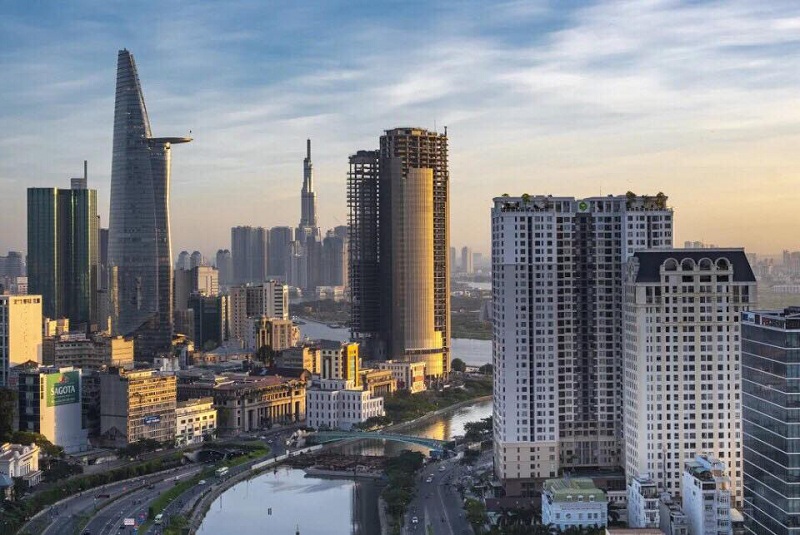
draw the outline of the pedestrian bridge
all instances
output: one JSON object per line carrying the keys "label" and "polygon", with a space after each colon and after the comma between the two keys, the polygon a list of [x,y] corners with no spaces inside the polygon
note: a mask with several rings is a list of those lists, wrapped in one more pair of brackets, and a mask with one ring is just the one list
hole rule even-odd
{"label": "pedestrian bridge", "polygon": [[440,440],[424,437],[397,434],[374,432],[340,431],[318,431],[311,435],[320,443],[324,443],[342,440],[363,439],[373,439],[394,441],[418,445],[434,450],[442,450],[448,442]]}

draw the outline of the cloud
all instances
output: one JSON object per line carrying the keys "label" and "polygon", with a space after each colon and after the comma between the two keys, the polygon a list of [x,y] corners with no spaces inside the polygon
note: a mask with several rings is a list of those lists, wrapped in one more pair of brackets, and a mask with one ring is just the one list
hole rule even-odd
{"label": "cloud", "polygon": [[[453,245],[468,242],[479,251],[488,248],[488,209],[492,197],[504,191],[582,195],[627,191],[666,191],[679,207],[678,235],[723,243],[780,248],[790,240],[777,225],[790,220],[762,221],[776,236],[767,242],[747,232],[726,232],[724,221],[736,224],[736,212],[749,202],[739,191],[743,178],[728,164],[746,153],[754,178],[778,168],[789,178],[796,163],[785,139],[797,137],[800,114],[796,95],[800,76],[797,7],[790,2],[604,2],[572,8],[560,4],[509,2],[488,6],[483,2],[378,4],[317,3],[276,9],[256,2],[178,4],[170,13],[155,8],[120,14],[118,6],[78,9],[66,18],[35,22],[37,13],[0,17],[0,65],[8,82],[0,92],[0,228],[23,229],[25,186],[63,184],[87,157],[104,205],[108,198],[115,51],[124,45],[135,53],[154,132],[162,136],[192,132],[196,140],[173,154],[173,228],[175,249],[213,251],[228,244],[229,227],[236,224],[295,225],[298,218],[304,139],[312,137],[322,224],[329,227],[344,220],[347,156],[359,149],[376,147],[382,130],[396,126],[449,127],[451,139]],[[1,232],[0,249],[26,247],[18,232]],[[701,198],[714,195],[713,237],[703,230],[713,220]],[[768,182],[762,184],[764,196],[782,194]],[[51,31],[56,22],[66,29],[62,37]]]}

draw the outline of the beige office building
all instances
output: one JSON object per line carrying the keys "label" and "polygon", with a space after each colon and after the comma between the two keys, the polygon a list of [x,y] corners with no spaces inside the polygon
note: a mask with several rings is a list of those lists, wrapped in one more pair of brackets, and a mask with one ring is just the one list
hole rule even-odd
{"label": "beige office building", "polygon": [[0,386],[7,386],[10,368],[29,361],[42,362],[42,297],[38,295],[0,295]]}
{"label": "beige office building", "polygon": [[106,443],[118,447],[127,445],[141,439],[153,439],[162,442],[172,442],[175,438],[176,426],[175,422],[177,393],[175,376],[161,373],[154,370],[129,371],[113,369],[101,376],[101,436]]}
{"label": "beige office building", "polygon": [[321,374],[321,360],[319,348],[311,346],[304,346],[302,347],[293,347],[283,350],[276,358],[276,366],[279,368],[286,368],[306,370],[313,374]]}
{"label": "beige office building", "polygon": [[230,339],[240,340],[243,344],[247,342],[251,328],[250,318],[262,316],[289,320],[289,309],[288,286],[278,281],[268,281],[263,284],[234,286],[230,290],[229,296],[230,310]]}
{"label": "beige office building", "polygon": [[293,336],[294,326],[291,320],[286,319],[272,318],[266,316],[250,317],[251,330],[246,342],[246,349],[253,351],[258,351],[261,347],[266,347],[274,351],[280,351],[288,348],[293,345]]}

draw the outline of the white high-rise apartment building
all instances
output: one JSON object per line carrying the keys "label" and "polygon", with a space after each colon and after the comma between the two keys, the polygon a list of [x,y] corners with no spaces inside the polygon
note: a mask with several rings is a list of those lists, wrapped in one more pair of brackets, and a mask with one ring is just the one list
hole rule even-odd
{"label": "white high-rise apartment building", "polygon": [[701,453],[711,454],[728,465],[735,505],[742,503],[741,367],[740,315],[756,302],[756,280],[743,249],[674,249],[666,251],[645,251],[636,253],[629,264],[626,280],[624,374],[625,467],[628,480],[648,473],[661,489],[675,495],[682,495],[681,481],[685,461]]}
{"label": "white high-rise apartment building", "polygon": [[672,211],[666,207],[666,196],[642,197],[631,195],[580,199],[569,197],[531,196],[495,198],[492,213],[493,341],[494,385],[494,466],[509,495],[528,494],[536,480],[557,477],[561,468],[612,467],[620,463],[622,432],[621,424],[623,267],[635,250],[672,247]]}
{"label": "white high-rise apartment building", "polygon": [[254,285],[244,285],[231,287],[229,291],[230,311],[230,338],[244,341],[248,340],[251,325],[248,322],[248,318],[264,316],[270,318],[289,319],[289,307],[288,286],[278,281],[269,281]]}
{"label": "white high-rise apartment building", "polygon": [[7,386],[10,367],[30,361],[42,363],[42,340],[43,336],[42,295],[0,295],[0,386]]}

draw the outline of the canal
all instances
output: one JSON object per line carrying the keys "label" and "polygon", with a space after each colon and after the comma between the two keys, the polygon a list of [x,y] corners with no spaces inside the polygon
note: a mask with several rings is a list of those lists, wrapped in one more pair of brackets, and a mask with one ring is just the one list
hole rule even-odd
{"label": "canal", "polygon": [[[298,528],[302,535],[371,535],[379,532],[377,500],[381,490],[381,483],[374,481],[310,478],[301,470],[283,467],[236,485],[221,495],[211,506],[198,532],[203,535],[230,533],[237,535],[260,535],[264,533],[293,535]],[[439,414],[404,428],[401,433],[446,440],[464,433],[464,424],[490,416],[492,411],[491,401],[483,401]],[[423,449],[416,446],[378,440],[359,440],[335,447],[341,452],[364,455],[395,455],[404,449]]]}

